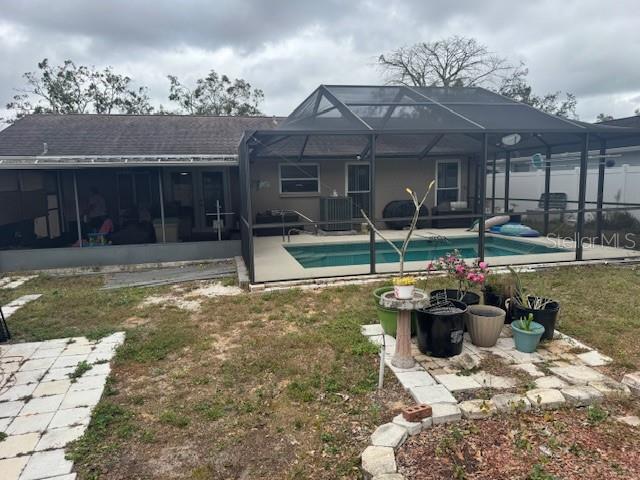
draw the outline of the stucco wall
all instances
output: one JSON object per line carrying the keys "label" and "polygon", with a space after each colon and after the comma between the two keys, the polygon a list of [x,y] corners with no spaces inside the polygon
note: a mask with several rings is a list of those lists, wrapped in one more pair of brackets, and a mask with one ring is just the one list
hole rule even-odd
{"label": "stucco wall", "polygon": [[[331,196],[334,190],[341,196],[345,194],[346,160],[305,161],[304,163],[318,163],[320,167],[321,192],[317,194],[279,194],[279,160],[262,160],[251,164],[251,174],[252,202],[254,214],[272,209],[294,209],[315,220],[320,218],[319,205],[319,196]],[[408,187],[422,193],[430,181],[434,179],[436,159],[430,158],[421,161],[415,158],[395,159],[377,159],[376,164],[376,217],[381,219],[384,206],[391,201],[409,199],[404,189]],[[460,159],[461,178],[460,200],[466,200],[467,196],[467,159]],[[435,190],[430,196],[427,203],[430,208],[434,206]]]}

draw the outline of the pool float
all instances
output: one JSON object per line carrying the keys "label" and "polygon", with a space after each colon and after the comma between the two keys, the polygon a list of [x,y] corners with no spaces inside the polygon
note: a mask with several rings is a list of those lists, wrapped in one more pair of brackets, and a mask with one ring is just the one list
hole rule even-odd
{"label": "pool float", "polygon": [[[509,222],[510,218],[507,214],[503,216],[495,216],[490,218],[485,221],[485,230],[490,230],[494,227],[498,227]],[[478,219],[473,224],[469,231],[477,232],[479,230],[478,225]]]}
{"label": "pool float", "polygon": [[490,232],[509,236],[526,237],[536,237],[541,236],[539,232],[527,226],[520,223],[511,223],[511,222],[499,226],[495,226],[490,228]]}

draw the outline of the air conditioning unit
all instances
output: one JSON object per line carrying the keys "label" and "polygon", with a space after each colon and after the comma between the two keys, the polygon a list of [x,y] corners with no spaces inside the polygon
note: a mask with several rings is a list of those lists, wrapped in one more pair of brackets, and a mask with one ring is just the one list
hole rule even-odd
{"label": "air conditioning unit", "polygon": [[320,197],[320,216],[322,222],[332,222],[319,227],[323,230],[330,231],[340,231],[351,230],[352,226],[349,221],[352,216],[351,198],[347,197]]}

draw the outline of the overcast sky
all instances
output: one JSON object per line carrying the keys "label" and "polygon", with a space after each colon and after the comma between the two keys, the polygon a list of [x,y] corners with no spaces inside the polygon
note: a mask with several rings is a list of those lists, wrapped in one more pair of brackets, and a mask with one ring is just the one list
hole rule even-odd
{"label": "overcast sky", "polygon": [[619,117],[630,116],[640,104],[640,0],[554,0],[521,2],[493,0],[340,1],[264,0],[118,0],[98,1],[76,0],[0,1],[0,105],[4,105],[21,84],[21,73],[36,69],[36,63],[46,56],[54,64],[67,59],[100,67],[109,66],[132,77],[137,84],[149,86],[154,103],[169,106],[167,74],[172,74],[189,83],[212,70],[243,78],[265,91],[264,113],[285,116],[319,84],[380,84],[384,79],[375,65],[377,56],[397,47],[457,34],[474,37],[514,63],[524,61],[530,69],[530,80],[537,93],[559,90],[573,92],[578,98],[577,112],[581,120],[592,121],[600,111]]}

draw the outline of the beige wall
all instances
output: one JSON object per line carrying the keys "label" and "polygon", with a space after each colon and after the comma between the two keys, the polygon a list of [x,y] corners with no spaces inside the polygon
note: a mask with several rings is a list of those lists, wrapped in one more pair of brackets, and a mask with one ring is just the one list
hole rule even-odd
{"label": "beige wall", "polygon": [[[274,209],[289,209],[296,210],[315,220],[319,220],[319,196],[331,196],[334,190],[341,196],[345,195],[346,160],[334,160],[306,161],[302,163],[317,163],[320,167],[321,192],[317,194],[279,194],[279,160],[261,160],[251,164],[251,175],[252,205],[254,216],[258,212]],[[436,159],[429,158],[421,161],[415,158],[399,159],[383,159],[376,160],[376,217],[381,219],[384,206],[391,201],[409,199],[404,188],[408,187],[418,192],[423,192],[430,181],[434,179]],[[467,195],[466,180],[467,159],[460,159],[461,176],[461,184],[460,200],[466,200]],[[430,195],[427,203],[430,208],[435,204],[435,189]]]}

